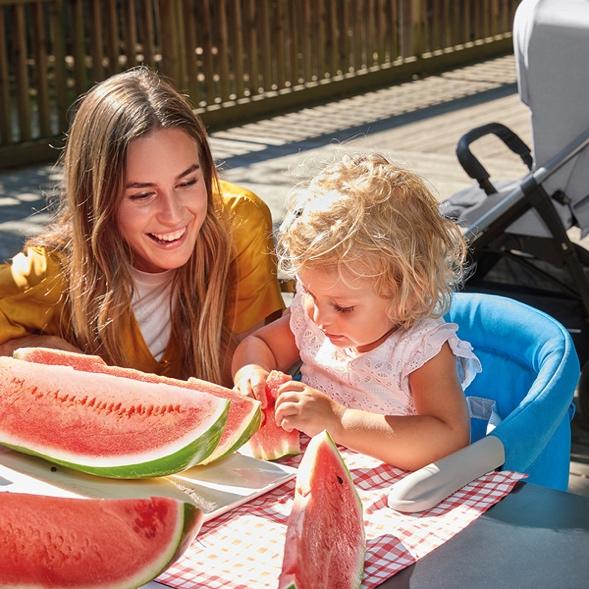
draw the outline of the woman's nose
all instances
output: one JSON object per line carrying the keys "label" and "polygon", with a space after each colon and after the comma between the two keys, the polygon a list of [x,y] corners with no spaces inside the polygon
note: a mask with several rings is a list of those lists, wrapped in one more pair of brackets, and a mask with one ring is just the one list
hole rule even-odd
{"label": "woman's nose", "polygon": [[161,192],[160,199],[160,205],[158,213],[160,220],[171,225],[181,220],[182,220],[182,210],[183,208],[181,203],[174,193],[174,191]]}

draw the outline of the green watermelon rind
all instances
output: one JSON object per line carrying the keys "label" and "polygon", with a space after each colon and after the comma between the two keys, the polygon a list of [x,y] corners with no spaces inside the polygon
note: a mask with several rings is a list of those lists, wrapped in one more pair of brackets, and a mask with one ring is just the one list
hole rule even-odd
{"label": "green watermelon rind", "polygon": [[158,562],[154,562],[152,567],[146,568],[141,572],[141,577],[125,579],[125,583],[130,583],[130,587],[138,587],[152,581],[170,567],[186,550],[196,535],[191,533],[195,526],[198,533],[199,526],[198,519],[202,525],[202,512],[192,504],[184,502],[182,512],[182,527],[176,535],[176,539],[170,542],[168,554],[162,555]]}
{"label": "green watermelon rind", "polygon": [[142,581],[141,584],[147,583],[163,572],[182,555],[189,546],[194,538],[192,532],[196,525],[197,533],[202,524],[203,516],[202,511],[189,502],[183,502],[183,526],[180,535],[179,540],[176,544],[174,552],[164,565],[151,577]]}
{"label": "green watermelon rind", "polygon": [[164,476],[176,473],[191,467],[206,459],[216,448],[224,428],[229,407],[229,401],[225,399],[225,405],[217,420],[199,437],[181,449],[166,456],[149,461],[125,465],[100,467],[63,460],[50,455],[21,446],[4,442],[0,442],[4,446],[26,454],[39,457],[53,463],[86,473],[111,478],[144,478]]}
{"label": "green watermelon rind", "polygon": [[257,406],[247,427],[245,427],[241,434],[230,447],[224,450],[217,446],[210,455],[197,464],[204,466],[227,457],[235,452],[250,440],[253,435],[257,432],[260,427],[262,418],[262,412],[260,406]]}

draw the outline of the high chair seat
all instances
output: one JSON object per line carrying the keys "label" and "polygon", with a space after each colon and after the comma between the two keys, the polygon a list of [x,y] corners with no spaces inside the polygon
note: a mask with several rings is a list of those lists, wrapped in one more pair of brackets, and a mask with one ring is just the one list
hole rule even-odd
{"label": "high chair seat", "polygon": [[471,343],[482,364],[483,370],[465,392],[470,408],[475,410],[471,423],[471,445],[409,475],[392,488],[389,497],[389,505],[398,510],[411,512],[430,508],[457,489],[485,473],[498,468],[522,472],[528,475],[527,481],[555,489],[566,490],[568,485],[571,435],[570,423],[574,413],[573,395],[579,375],[579,362],[570,335],[559,322],[543,312],[512,299],[489,294],[456,293],[446,320],[459,324],[458,336]]}

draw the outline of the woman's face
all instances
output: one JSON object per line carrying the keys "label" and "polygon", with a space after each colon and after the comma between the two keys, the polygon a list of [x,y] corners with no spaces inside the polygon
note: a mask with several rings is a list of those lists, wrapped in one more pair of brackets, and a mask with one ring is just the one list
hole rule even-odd
{"label": "woman's face", "polygon": [[127,155],[125,184],[117,215],[117,223],[120,234],[133,251],[133,264],[138,270],[154,273],[181,267],[188,261],[195,247],[196,241],[206,215],[208,197],[199,160],[197,142],[181,128],[157,129],[129,143]]}

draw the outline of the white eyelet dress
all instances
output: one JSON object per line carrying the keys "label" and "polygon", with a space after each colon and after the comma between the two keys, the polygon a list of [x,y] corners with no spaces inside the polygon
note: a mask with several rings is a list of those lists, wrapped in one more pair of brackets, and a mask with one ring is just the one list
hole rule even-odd
{"label": "white eyelet dress", "polygon": [[408,375],[439,353],[443,344],[447,341],[456,358],[457,376],[464,390],[482,368],[469,343],[458,338],[456,334],[457,324],[447,323],[442,319],[425,318],[406,331],[396,330],[381,345],[363,354],[347,348],[339,348],[332,343],[309,317],[303,307],[302,295],[299,289],[294,297],[290,309],[290,325],[302,360],[301,373],[303,382],[325,393],[331,398],[347,407],[388,415],[410,415],[416,413],[408,382]]}

